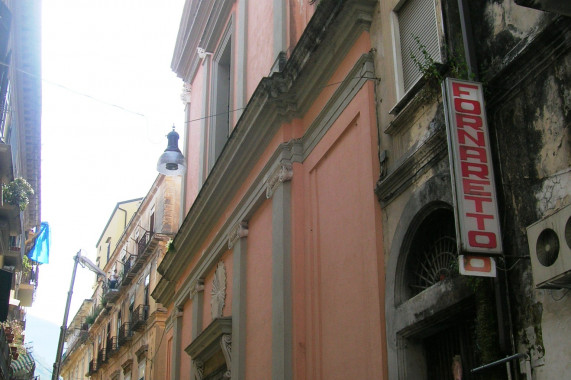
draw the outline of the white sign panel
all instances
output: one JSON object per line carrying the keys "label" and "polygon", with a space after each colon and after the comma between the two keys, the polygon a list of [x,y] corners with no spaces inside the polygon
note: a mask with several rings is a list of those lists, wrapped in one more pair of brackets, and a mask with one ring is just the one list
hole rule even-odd
{"label": "white sign panel", "polygon": [[482,255],[496,255],[502,253],[502,244],[492,161],[488,128],[486,119],[482,87],[480,83],[448,78],[446,78],[443,87],[446,111],[446,119],[449,153],[453,187],[453,194],[456,204],[455,211],[458,247],[459,253],[474,253]]}
{"label": "white sign panel", "polygon": [[469,256],[459,255],[459,270],[462,275],[478,276],[487,277],[496,277],[496,264],[494,258],[486,256]]}

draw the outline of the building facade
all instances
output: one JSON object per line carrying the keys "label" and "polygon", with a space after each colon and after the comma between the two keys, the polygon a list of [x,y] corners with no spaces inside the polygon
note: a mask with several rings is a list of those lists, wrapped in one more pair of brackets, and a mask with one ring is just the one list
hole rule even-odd
{"label": "building facade", "polygon": [[[562,332],[571,320],[569,272],[570,158],[570,10],[563,3],[550,1],[364,0],[280,1],[186,1],[171,67],[185,83],[186,118],[184,148],[186,171],[182,178],[180,228],[172,230],[172,241],[129,280],[129,253],[135,249],[122,242],[109,252],[105,232],[98,244],[98,265],[108,274],[116,266],[128,283],[114,293],[101,282],[92,302],[97,306],[100,294],[107,303],[90,327],[84,360],[66,356],[66,363],[86,363],[91,378],[190,380],[237,379],[548,379],[567,377],[571,346]],[[142,334],[132,327],[134,310],[144,310],[147,300],[150,314]],[[145,215],[142,230],[129,223],[125,234],[140,242],[151,221]],[[464,235],[466,220],[471,220],[473,229]],[[467,200],[474,210],[463,214]]]}
{"label": "building facade", "polygon": [[[383,242],[386,270],[385,316],[388,379],[452,379],[452,365],[462,370],[464,379],[548,379],[568,377],[570,345],[558,330],[570,322],[571,304],[568,276],[569,238],[563,231],[569,223],[571,145],[569,125],[570,47],[570,10],[560,2],[395,0],[381,2],[373,34],[376,75],[383,79],[376,89],[378,104],[381,170],[376,190],[382,210]],[[477,223],[478,244],[500,249],[493,253],[496,275],[492,278],[459,275],[459,264],[471,263],[459,256],[479,253],[458,245],[459,228],[466,223],[457,199],[473,204],[475,211],[468,215]],[[473,110],[449,117],[462,104],[443,100],[441,81],[448,76],[482,82],[484,101],[477,119]],[[560,235],[544,244],[526,228],[541,219]],[[462,126],[458,133],[464,145],[459,152],[449,151],[451,136],[446,129],[459,119]],[[463,171],[454,175],[450,162],[462,161]],[[551,262],[536,263],[539,251],[550,255]],[[499,215],[499,233],[487,233]],[[498,213],[486,212],[493,201],[498,204]],[[529,8],[531,3],[544,5],[543,9]],[[507,363],[486,365],[508,357]],[[478,263],[491,263],[488,255]],[[489,139],[486,143],[483,128],[487,128]]]}
{"label": "building facade", "polygon": [[145,198],[126,201],[117,204],[97,243],[96,265],[106,275],[97,277],[93,298],[84,301],[82,306],[69,325],[66,340],[67,347],[61,367],[61,374],[64,379],[145,379],[160,378],[165,369],[164,364],[156,360],[157,352],[165,342],[163,338],[166,310],[149,296],[158,282],[156,268],[166,252],[168,242],[174,235],[180,222],[180,178],[159,175]]}
{"label": "building facade", "polygon": [[[0,207],[0,321],[3,325],[0,334],[0,379],[17,378],[32,378],[34,371],[31,365],[20,366],[16,362],[19,354],[21,360],[27,355],[22,332],[25,328],[26,308],[32,306],[38,282],[39,264],[26,257],[34,243],[34,236],[40,230],[41,214],[41,97],[40,17],[41,1],[21,1],[1,0],[0,5],[0,182],[1,186]],[[14,371],[11,366],[19,369]]]}
{"label": "building facade", "polygon": [[171,366],[162,379],[257,379],[384,378],[384,271],[381,234],[381,209],[373,191],[379,172],[377,123],[374,90],[378,80],[374,70],[370,30],[375,14],[376,1],[322,1],[317,5],[307,1],[186,1],[171,67],[186,82],[187,116],[184,153],[188,161],[184,185],[184,220],[167,255],[157,269],[162,276],[152,296],[170,311],[165,336],[167,343],[162,359]]}

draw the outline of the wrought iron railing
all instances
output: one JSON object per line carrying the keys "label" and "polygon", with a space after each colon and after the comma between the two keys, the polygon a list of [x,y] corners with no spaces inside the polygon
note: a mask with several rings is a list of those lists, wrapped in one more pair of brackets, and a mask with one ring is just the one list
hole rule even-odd
{"label": "wrought iron railing", "polygon": [[119,331],[118,342],[119,346],[122,346],[132,338],[132,334],[131,323],[129,322],[124,322],[120,327]]}
{"label": "wrought iron railing", "polygon": [[98,369],[97,362],[95,359],[90,361],[88,367],[88,371],[86,374],[87,378],[88,377],[96,373]]}
{"label": "wrought iron railing", "polygon": [[149,244],[151,240],[153,233],[152,231],[146,231],[140,238],[137,243],[137,253],[139,256],[143,256],[147,247]]}
{"label": "wrought iron railing", "polygon": [[148,318],[148,314],[149,306],[147,305],[140,305],[133,311],[132,316],[132,329],[138,331],[144,328],[146,321]]}
{"label": "wrought iron railing", "polygon": [[107,358],[111,357],[112,356],[116,353],[117,353],[119,349],[117,337],[114,336],[109,338],[106,341],[106,352]]}

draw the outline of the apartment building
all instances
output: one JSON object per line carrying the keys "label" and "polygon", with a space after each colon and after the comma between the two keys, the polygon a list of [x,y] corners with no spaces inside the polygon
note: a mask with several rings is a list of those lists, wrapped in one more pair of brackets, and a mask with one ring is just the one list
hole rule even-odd
{"label": "apartment building", "polygon": [[66,340],[67,347],[61,367],[61,375],[66,379],[90,378],[95,379],[144,379],[159,378],[164,371],[164,364],[155,360],[156,353],[165,342],[163,338],[166,310],[149,296],[158,282],[156,268],[167,252],[167,245],[174,236],[179,224],[180,212],[180,177],[167,177],[159,175],[144,198],[119,202],[113,211],[97,243],[96,265],[105,275],[98,275],[92,298],[84,301],[82,306],[69,325]]}

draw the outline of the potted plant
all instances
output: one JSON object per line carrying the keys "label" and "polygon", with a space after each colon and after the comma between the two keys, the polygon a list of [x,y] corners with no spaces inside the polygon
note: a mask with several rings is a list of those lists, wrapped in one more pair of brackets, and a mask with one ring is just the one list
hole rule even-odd
{"label": "potted plant", "polygon": [[34,191],[31,186],[24,178],[18,177],[9,183],[2,185],[2,201],[8,204],[19,207],[21,211],[25,210],[29,202],[30,198],[34,193]]}

